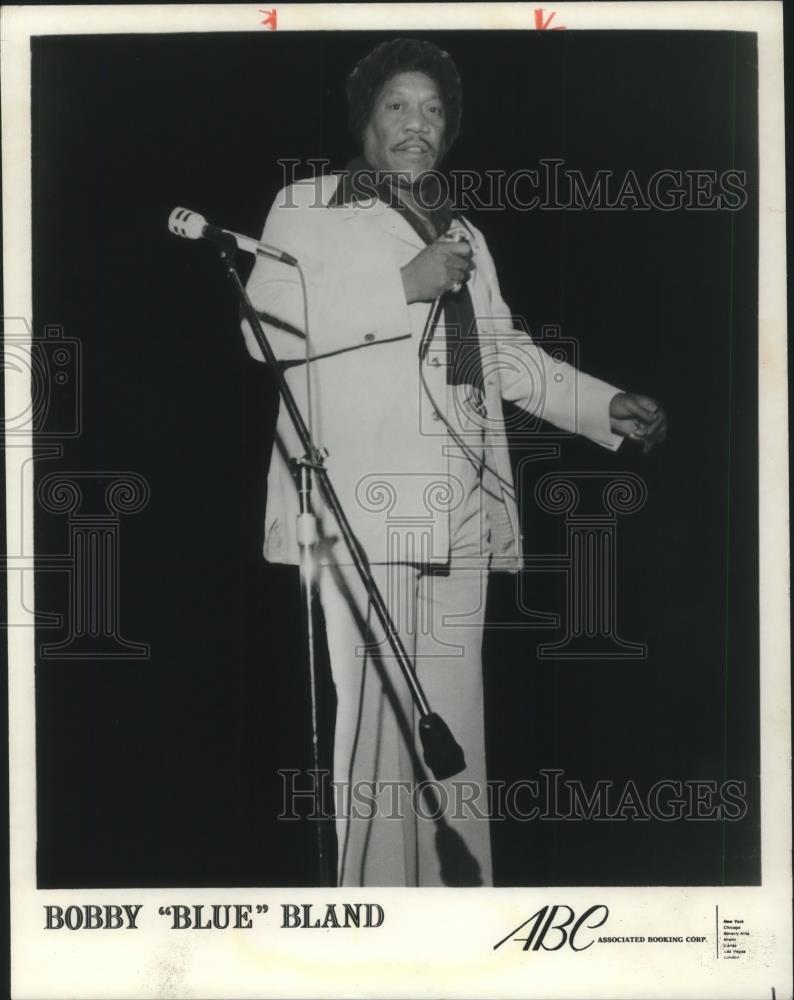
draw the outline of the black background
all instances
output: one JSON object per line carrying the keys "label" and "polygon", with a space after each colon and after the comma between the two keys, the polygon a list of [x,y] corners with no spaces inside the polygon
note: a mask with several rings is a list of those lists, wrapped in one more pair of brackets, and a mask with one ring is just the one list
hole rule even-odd
{"label": "black background", "polygon": [[[121,526],[121,630],[126,638],[152,644],[148,662],[39,661],[37,668],[38,852],[40,886],[312,884],[311,841],[302,825],[278,823],[279,767],[307,766],[306,699],[295,573],[261,561],[264,484],[275,407],[267,373],[247,358],[237,326],[235,300],[209,247],[178,241],[165,230],[170,208],[182,203],[235,230],[257,234],[281,181],[278,157],[324,157],[340,168],[351,151],[345,125],[343,75],[384,35],[367,33],[38,38],[33,45],[34,325],[61,324],[83,347],[83,431],[58,460],[42,461],[38,472],[132,470],[151,483],[151,501]],[[642,789],[663,778],[747,781],[749,813],[742,822],[494,823],[495,873],[498,885],[737,884],[759,882],[757,530],[757,231],[756,60],[753,36],[718,33],[430,33],[457,61],[465,85],[463,134],[447,160],[448,167],[513,171],[556,155],[589,177],[602,168],[648,176],[658,169],[746,169],[751,201],[741,212],[473,212],[495,256],[505,300],[535,328],[554,323],[578,341],[583,369],[664,401],[670,416],[670,440],[645,459],[623,448],[615,455],[583,441],[566,442],[559,462],[538,463],[538,475],[554,468],[638,472],[650,492],[644,510],[620,521],[619,625],[625,638],[649,644],[647,661],[538,662],[536,643],[556,639],[554,631],[499,630],[486,636],[485,661],[490,775],[509,782],[555,767],[590,787],[598,779],[633,780]],[[541,517],[525,487],[523,516],[529,551],[561,551],[562,525]],[[38,553],[65,551],[66,519],[38,512]],[[517,621],[514,579],[496,578],[490,598],[492,618]],[[37,608],[63,611],[66,591],[60,574],[38,574]],[[533,605],[561,610],[562,584],[547,575],[532,582]],[[40,643],[64,636],[40,629]]]}

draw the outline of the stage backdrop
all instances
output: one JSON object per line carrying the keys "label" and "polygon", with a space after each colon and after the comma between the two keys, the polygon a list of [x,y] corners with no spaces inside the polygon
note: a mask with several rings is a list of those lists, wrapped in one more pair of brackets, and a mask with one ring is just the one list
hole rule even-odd
{"label": "stage backdrop", "polygon": [[[37,445],[36,546],[41,559],[94,545],[110,605],[90,613],[114,622],[107,646],[75,637],[78,585],[57,561],[37,574],[37,610],[65,616],[60,628],[45,618],[37,632],[38,878],[41,887],[297,885],[315,882],[310,828],[279,820],[282,768],[308,767],[308,706],[296,573],[264,564],[261,555],[266,473],[276,406],[268,372],[248,358],[238,329],[236,301],[211,248],[169,236],[166,225],[172,207],[185,204],[230,229],[257,235],[284,176],[279,159],[323,158],[339,169],[351,153],[344,97],[344,75],[383,35],[326,33],[36,38],[33,48],[34,326],[50,371],[73,366],[41,417]],[[469,216],[489,240],[506,300],[537,334],[549,326],[575,345],[583,369],[661,400],[669,410],[670,439],[645,459],[625,446],[613,454],[582,441],[563,441],[558,458],[531,461],[532,441],[518,442],[514,451],[529,556],[565,553],[565,516],[540,509],[534,487],[549,472],[632,474],[643,482],[648,498],[637,512],[617,516],[616,624],[621,639],[648,646],[645,658],[548,659],[537,648],[562,639],[566,627],[528,629],[525,608],[559,614],[566,608],[565,574],[534,571],[493,580],[485,654],[490,775],[507,785],[557,770],[589,791],[601,780],[644,794],[660,780],[746,782],[747,813],[739,821],[500,821],[492,825],[498,885],[758,884],[760,878],[757,553],[757,215],[756,71],[754,38],[723,33],[566,33],[441,33],[427,35],[454,55],[464,82],[464,129],[445,166],[507,175],[556,158],[591,181],[601,169],[646,180],[658,170],[745,170],[746,205],[738,210],[471,209]],[[81,506],[59,485],[62,478],[79,484]]]}

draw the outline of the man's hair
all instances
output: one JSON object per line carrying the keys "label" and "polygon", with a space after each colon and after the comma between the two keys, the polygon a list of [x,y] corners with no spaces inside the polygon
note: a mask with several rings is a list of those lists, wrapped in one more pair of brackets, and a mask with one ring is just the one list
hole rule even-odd
{"label": "man's hair", "polygon": [[462,86],[458,70],[449,54],[430,42],[403,38],[397,38],[380,44],[357,63],[347,78],[346,87],[349,106],[349,126],[354,137],[360,142],[371,115],[376,97],[385,83],[396,75],[405,72],[422,72],[434,81],[439,88],[445,111],[445,124],[443,136],[444,152],[450,147],[459,134],[462,111]]}

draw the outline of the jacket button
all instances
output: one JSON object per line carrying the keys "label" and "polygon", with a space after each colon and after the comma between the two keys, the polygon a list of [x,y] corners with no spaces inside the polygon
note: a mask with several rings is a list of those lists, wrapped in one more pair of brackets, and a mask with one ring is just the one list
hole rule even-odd
{"label": "jacket button", "polygon": [[428,362],[429,365],[437,368],[440,366],[440,362],[439,358],[435,357],[432,357]]}
{"label": "jacket button", "polygon": [[373,333],[367,333],[364,338],[365,342],[371,342],[375,340],[375,334]]}
{"label": "jacket button", "polygon": [[436,421],[440,421],[441,417],[439,413],[435,411],[431,413],[431,416],[432,420]]}

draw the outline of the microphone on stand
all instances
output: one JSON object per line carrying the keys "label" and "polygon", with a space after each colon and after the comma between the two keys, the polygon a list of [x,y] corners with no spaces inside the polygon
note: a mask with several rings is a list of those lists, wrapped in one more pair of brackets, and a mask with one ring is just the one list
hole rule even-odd
{"label": "microphone on stand", "polygon": [[291,266],[297,266],[298,262],[296,258],[285,252],[249,237],[209,224],[202,215],[182,207],[175,207],[169,216],[168,225],[169,231],[178,236],[189,239],[205,239],[215,242],[233,239],[239,249],[245,252],[274,259]]}
{"label": "microphone on stand", "polygon": [[[418,354],[420,362],[423,362],[427,354],[443,305],[444,298],[450,293],[455,294],[461,290],[462,282],[456,282],[448,291],[433,300],[431,306],[420,341]],[[454,220],[449,230],[439,238],[442,242],[470,242],[468,232],[461,224]]]}

